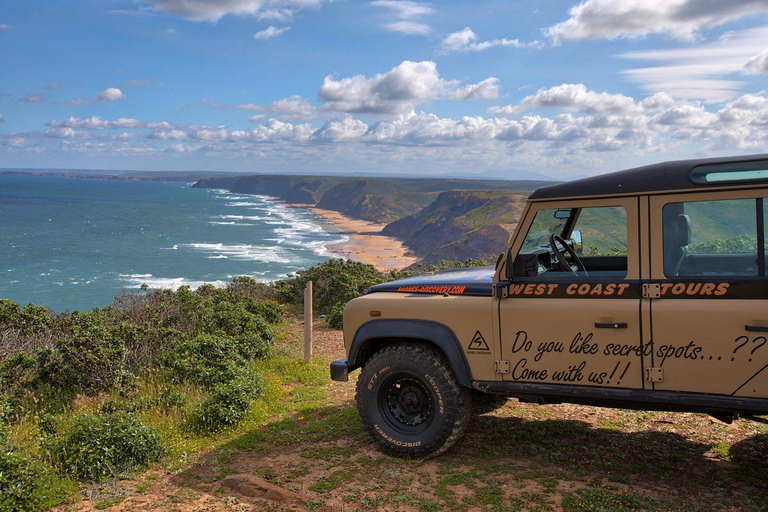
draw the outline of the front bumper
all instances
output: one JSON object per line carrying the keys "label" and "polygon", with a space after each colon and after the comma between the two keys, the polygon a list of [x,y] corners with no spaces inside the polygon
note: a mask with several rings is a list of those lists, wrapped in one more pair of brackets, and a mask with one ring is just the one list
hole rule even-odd
{"label": "front bumper", "polygon": [[349,381],[349,368],[347,364],[347,357],[334,361],[330,365],[330,375],[332,380],[337,381]]}

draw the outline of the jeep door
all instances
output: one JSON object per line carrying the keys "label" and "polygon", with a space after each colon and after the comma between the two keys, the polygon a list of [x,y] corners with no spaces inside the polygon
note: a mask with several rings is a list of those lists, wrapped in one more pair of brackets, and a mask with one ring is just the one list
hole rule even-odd
{"label": "jeep door", "polygon": [[765,221],[768,192],[764,189],[724,192],[697,192],[652,196],[650,201],[651,251],[651,275],[656,298],[649,300],[653,348],[649,363],[649,375],[655,389],[750,397],[768,397],[768,282],[765,265]]}
{"label": "jeep door", "polygon": [[[604,386],[624,388],[643,388],[642,365],[644,347],[641,340],[639,237],[639,199],[634,197],[585,200],[562,200],[531,203],[512,244],[514,277],[505,297],[498,301],[502,367],[502,379],[524,383],[542,383],[578,386]],[[549,241],[552,234],[562,237],[578,256],[584,268],[570,255],[564,256],[572,268],[567,270],[557,263]]]}

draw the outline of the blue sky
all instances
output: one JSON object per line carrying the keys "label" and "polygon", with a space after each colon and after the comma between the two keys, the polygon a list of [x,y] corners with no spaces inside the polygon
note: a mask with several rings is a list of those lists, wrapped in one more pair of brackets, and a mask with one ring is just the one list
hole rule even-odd
{"label": "blue sky", "polygon": [[638,0],[421,2],[397,0],[281,0],[27,1],[6,0],[0,15],[0,167],[287,172],[457,174],[535,172],[556,178],[604,172],[661,160],[716,155],[768,152],[768,0]]}

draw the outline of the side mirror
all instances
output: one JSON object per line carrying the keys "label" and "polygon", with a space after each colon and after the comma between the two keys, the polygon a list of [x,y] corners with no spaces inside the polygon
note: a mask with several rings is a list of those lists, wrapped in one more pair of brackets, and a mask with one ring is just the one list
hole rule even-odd
{"label": "side mirror", "polygon": [[506,254],[505,275],[507,281],[512,281],[514,277],[514,274],[512,258],[512,249],[513,248],[509,247]]}
{"label": "side mirror", "polygon": [[571,239],[573,242],[573,248],[576,253],[580,255],[583,249],[582,236],[581,232],[578,230],[574,230],[571,235]]}

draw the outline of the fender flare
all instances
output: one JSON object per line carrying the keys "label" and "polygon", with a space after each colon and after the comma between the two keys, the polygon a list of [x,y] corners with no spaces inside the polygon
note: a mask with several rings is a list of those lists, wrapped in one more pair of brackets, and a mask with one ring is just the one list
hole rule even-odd
{"label": "fender flare", "polygon": [[459,342],[452,330],[442,323],[424,320],[394,319],[380,319],[368,321],[359,328],[355,334],[348,353],[348,366],[352,369],[362,366],[370,353],[370,344],[373,340],[390,338],[419,340],[428,342],[439,348],[448,360],[455,374],[460,385],[471,388],[472,378],[471,371],[465,355]]}

